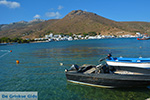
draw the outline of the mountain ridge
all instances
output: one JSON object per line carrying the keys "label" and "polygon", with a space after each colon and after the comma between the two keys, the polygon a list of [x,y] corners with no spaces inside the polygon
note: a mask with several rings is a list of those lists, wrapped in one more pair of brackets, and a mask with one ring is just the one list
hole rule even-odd
{"label": "mountain ridge", "polygon": [[11,24],[0,24],[0,31],[9,29],[21,27],[25,26],[32,25],[42,22],[46,21],[45,20],[39,19],[34,19],[30,21],[29,22],[25,21],[22,20],[22,21],[10,23]]}
{"label": "mountain ridge", "polygon": [[[29,25],[15,28],[15,27],[10,28],[12,29],[0,30],[0,37],[15,37],[30,38],[34,38],[43,37],[51,32],[55,34],[61,34],[59,33],[70,34],[68,33],[81,34],[91,32],[101,33],[103,35],[114,35],[131,34],[135,34],[135,32],[139,32],[143,33],[146,32],[150,32],[149,27],[150,29],[150,23],[148,22],[135,22],[137,21],[129,22],[119,22],[105,18],[94,13],[80,10],[73,10],[64,17],[65,18],[59,19],[52,19],[33,24],[34,25]],[[22,20],[22,23],[21,22],[18,24],[22,24],[24,22]],[[0,26],[1,28],[1,24]]]}

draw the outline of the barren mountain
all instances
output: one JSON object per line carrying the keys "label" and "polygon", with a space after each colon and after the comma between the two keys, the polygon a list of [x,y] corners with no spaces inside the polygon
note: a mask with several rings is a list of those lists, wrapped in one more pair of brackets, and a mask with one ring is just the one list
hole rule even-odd
{"label": "barren mountain", "polygon": [[[73,11],[72,11],[63,18],[61,19],[50,20],[33,24],[27,25],[23,25],[19,27],[15,27],[15,25],[10,28],[2,29],[0,31],[0,37],[14,37],[31,38],[42,37],[46,34],[48,34],[51,32],[55,33],[53,34],[58,34],[62,33],[67,34],[72,33],[76,34],[80,34],[84,33],[93,32],[100,33],[106,35],[112,35],[131,34],[135,34],[135,32],[139,32],[143,33],[145,32],[149,32],[150,24],[149,22],[118,22],[108,19],[105,18],[94,13],[84,11],[80,10],[75,10]],[[17,24],[27,23],[22,21],[23,22],[21,22]],[[3,27],[5,25],[0,25],[0,27]]]}

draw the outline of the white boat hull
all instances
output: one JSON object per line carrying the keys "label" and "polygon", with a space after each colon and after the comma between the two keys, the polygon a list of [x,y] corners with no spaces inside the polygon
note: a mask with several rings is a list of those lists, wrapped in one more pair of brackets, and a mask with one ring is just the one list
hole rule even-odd
{"label": "white boat hull", "polygon": [[110,61],[106,61],[106,63],[110,66],[119,66],[126,67],[130,67],[143,68],[147,68],[145,69],[150,68],[150,63],[136,63],[122,62]]}

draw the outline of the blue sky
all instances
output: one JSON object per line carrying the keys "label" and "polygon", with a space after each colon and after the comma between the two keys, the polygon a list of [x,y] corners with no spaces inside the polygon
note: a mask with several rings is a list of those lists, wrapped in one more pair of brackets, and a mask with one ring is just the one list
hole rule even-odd
{"label": "blue sky", "polygon": [[38,18],[46,20],[53,19],[57,19],[62,18],[66,15],[73,10],[83,10],[88,12],[92,12],[109,19],[117,21],[141,21],[150,22],[150,0],[0,0],[0,24],[8,24],[14,22],[22,21],[22,20],[26,21],[30,21],[34,19],[34,18]]}

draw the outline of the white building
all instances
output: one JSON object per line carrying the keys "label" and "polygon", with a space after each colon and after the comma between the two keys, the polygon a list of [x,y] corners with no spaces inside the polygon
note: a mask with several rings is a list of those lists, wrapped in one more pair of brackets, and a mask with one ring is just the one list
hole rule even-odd
{"label": "white building", "polygon": [[68,41],[72,41],[74,39],[70,36],[68,39]]}
{"label": "white building", "polygon": [[51,38],[53,37],[53,33],[48,34],[50,35],[45,35],[45,37],[46,39]]}

